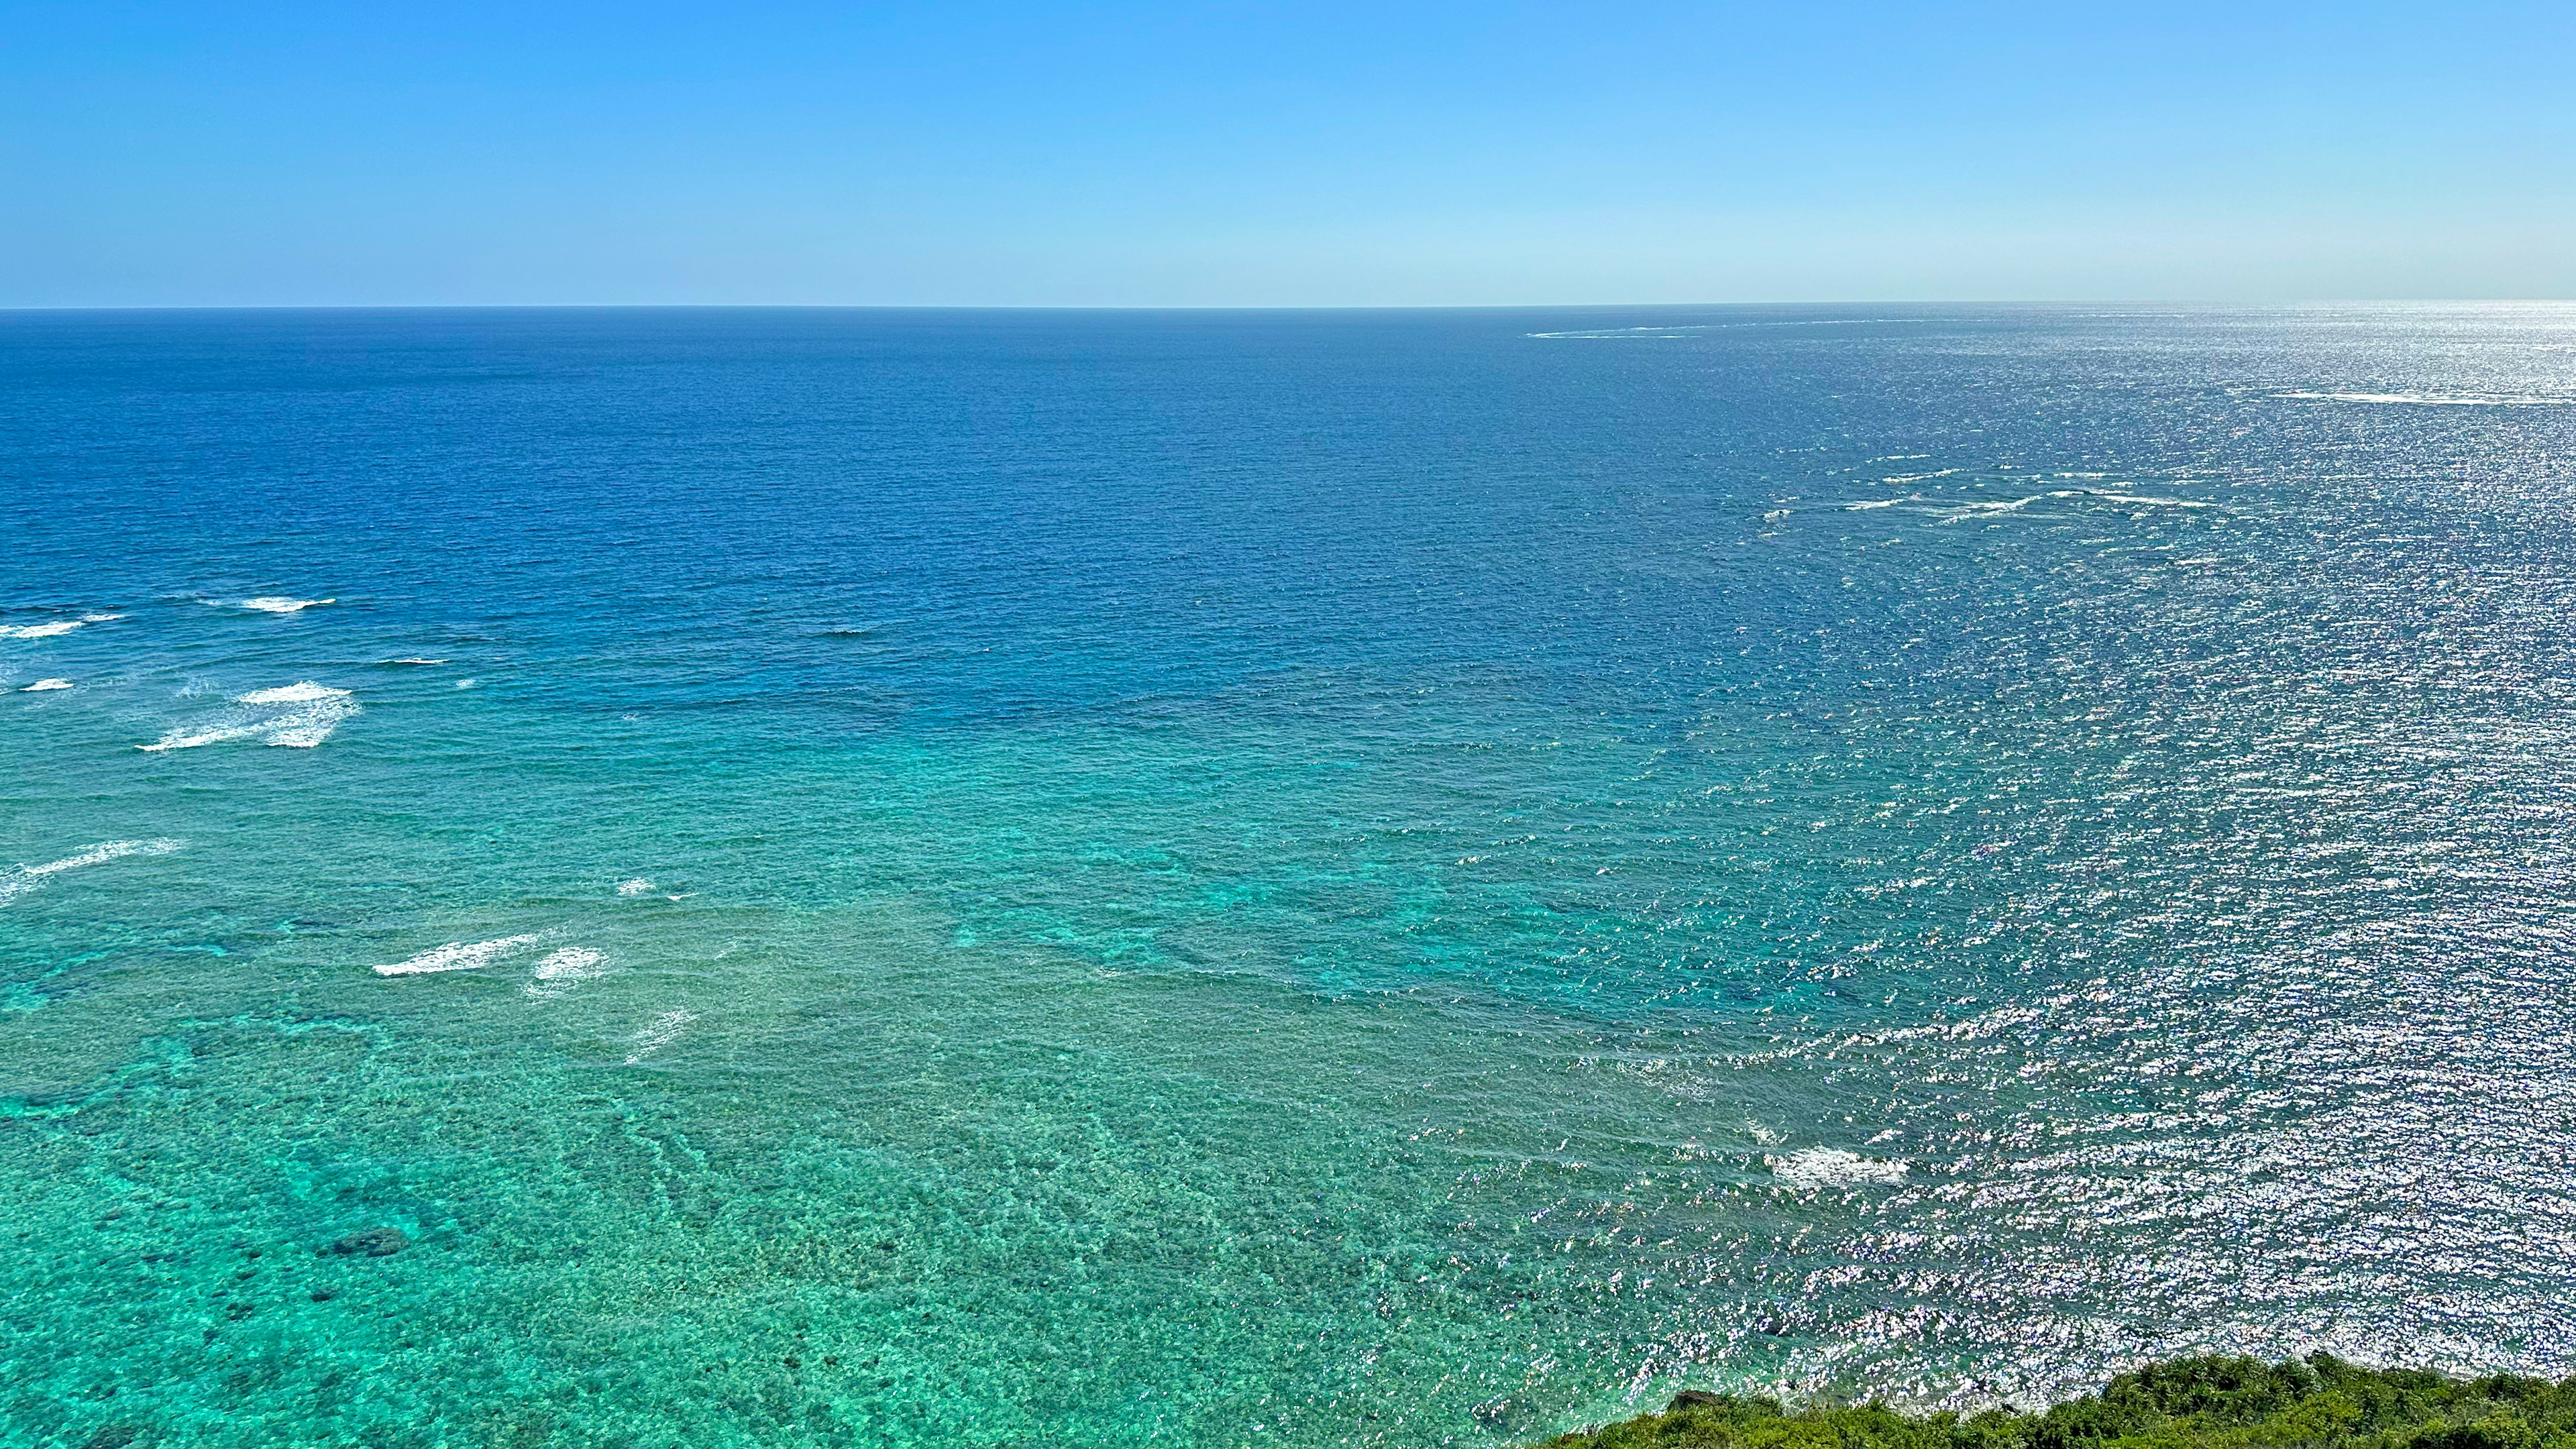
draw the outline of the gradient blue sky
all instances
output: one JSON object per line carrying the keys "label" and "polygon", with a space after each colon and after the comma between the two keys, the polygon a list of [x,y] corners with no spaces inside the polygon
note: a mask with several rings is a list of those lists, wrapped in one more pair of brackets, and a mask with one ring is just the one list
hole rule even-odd
{"label": "gradient blue sky", "polygon": [[1402,304],[1891,299],[2536,297],[2576,295],[2576,4],[1475,5],[542,5],[0,4],[0,306],[385,303]]}

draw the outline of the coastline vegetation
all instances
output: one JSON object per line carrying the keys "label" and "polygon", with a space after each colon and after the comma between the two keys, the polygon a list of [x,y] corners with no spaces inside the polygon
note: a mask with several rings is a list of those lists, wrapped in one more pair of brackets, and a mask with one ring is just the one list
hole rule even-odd
{"label": "coastline vegetation", "polygon": [[2118,1376],[2099,1392],[2035,1413],[2000,1408],[1973,1414],[1908,1414],[1883,1405],[1786,1407],[1773,1398],[1686,1392],[1664,1412],[1552,1439],[1542,1449],[2307,1449],[2576,1449],[2576,1377],[2560,1383],[2506,1374],[2463,1380],[2425,1371],[2363,1368],[2322,1353],[2274,1364],[2251,1358],[2208,1356],[2167,1361]]}

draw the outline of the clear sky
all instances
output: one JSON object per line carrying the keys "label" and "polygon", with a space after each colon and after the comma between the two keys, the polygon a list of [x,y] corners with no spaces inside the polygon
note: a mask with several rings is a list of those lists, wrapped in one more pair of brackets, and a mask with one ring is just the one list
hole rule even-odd
{"label": "clear sky", "polygon": [[0,2],[0,306],[572,302],[1281,305],[2039,298],[2311,299],[2576,296],[2576,3],[1728,4],[688,4],[181,4]]}

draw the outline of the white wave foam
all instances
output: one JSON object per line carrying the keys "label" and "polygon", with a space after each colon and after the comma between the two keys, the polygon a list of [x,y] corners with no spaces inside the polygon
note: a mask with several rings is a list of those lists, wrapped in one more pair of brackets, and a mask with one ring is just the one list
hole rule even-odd
{"label": "white wave foam", "polygon": [[42,678],[22,687],[20,692],[38,692],[70,689],[74,687],[73,682],[67,679],[57,678]]}
{"label": "white wave foam", "polygon": [[2350,403],[2428,406],[2462,406],[2517,407],[2567,405],[2576,402],[2576,398],[2523,394],[2464,394],[2446,395],[2417,392],[2378,393],[2349,391],[2287,391],[2273,394],[2276,398]]}
{"label": "white wave foam", "polygon": [[0,903],[6,903],[42,885],[53,875],[130,856],[168,854],[182,848],[183,842],[174,839],[159,838],[140,841],[125,840],[104,842],[86,847],[73,856],[41,865],[17,867],[14,871],[0,875]]}
{"label": "white wave foam", "polygon": [[1902,1160],[1869,1158],[1843,1149],[1817,1147],[1804,1149],[1777,1157],[1765,1154],[1765,1164],[1782,1184],[1798,1190],[1867,1185],[1894,1185],[1902,1182],[1909,1168]]}
{"label": "white wave foam", "polygon": [[674,1010],[662,1014],[630,1038],[636,1049],[625,1058],[626,1065],[638,1064],[647,1056],[678,1039],[690,1023],[697,1019],[696,1014],[686,1010]]}
{"label": "white wave foam", "polygon": [[621,896],[629,897],[649,893],[653,888],[653,884],[650,880],[638,877],[621,882],[617,888],[617,893]]}
{"label": "white wave foam", "polygon": [[284,704],[303,703],[348,697],[352,691],[322,685],[309,681],[302,681],[295,684],[250,692],[235,697],[236,702],[246,704]]}
{"label": "white wave foam", "polygon": [[2205,501],[2123,493],[2104,489],[2078,488],[2055,490],[2016,499],[1987,502],[1969,502],[1958,505],[1936,522],[1947,524],[1970,518],[1996,516],[2017,512],[2033,504],[2051,500],[2094,498],[2113,503],[2198,509],[2213,506]]}
{"label": "white wave foam", "polygon": [[550,953],[539,962],[532,972],[532,978],[523,988],[524,993],[537,999],[548,999],[562,995],[580,983],[606,974],[606,953],[593,948],[576,946],[563,948]]}
{"label": "white wave foam", "polygon": [[193,731],[175,729],[168,732],[157,742],[136,747],[146,752],[159,752],[177,749],[186,749],[251,737],[257,733],[256,728],[244,726]]}
{"label": "white wave foam", "polygon": [[386,663],[396,665],[441,665],[450,661],[443,658],[409,657],[387,659]]}
{"label": "white wave foam", "polygon": [[2106,501],[2123,503],[2196,509],[2212,506],[2205,501],[2155,496],[2115,493],[2102,490],[2086,490]]}
{"label": "white wave foam", "polygon": [[387,977],[439,973],[479,968],[542,940],[542,932],[471,943],[451,942],[398,963],[373,966],[376,974]]}
{"label": "white wave foam", "polygon": [[323,743],[342,722],[360,712],[351,691],[302,680],[295,684],[254,691],[234,697],[236,708],[195,729],[172,729],[159,742],[138,747],[151,753],[254,738],[272,746],[311,748]]}
{"label": "white wave foam", "polygon": [[239,606],[245,609],[276,614],[291,614],[307,608],[336,603],[336,598],[310,599],[299,599],[282,596],[262,596],[241,600]]}
{"label": "white wave foam", "polygon": [[1525,335],[1531,338],[1552,339],[1675,339],[1709,329],[1704,325],[1684,325],[1680,326],[1648,326],[1530,333]]}
{"label": "white wave foam", "polygon": [[2048,498],[2075,496],[2071,493],[2051,493],[1995,502],[1975,502],[1959,505],[1937,522],[1952,523],[1966,518],[1996,516],[2013,513]]}
{"label": "white wave foam", "polygon": [[328,717],[278,723],[270,727],[265,736],[265,743],[271,746],[294,748],[316,748],[327,739],[344,716],[335,714]]}
{"label": "white wave foam", "polygon": [[468,689],[477,686],[478,680],[471,678],[457,680],[453,687],[457,689]]}
{"label": "white wave foam", "polygon": [[57,620],[38,624],[10,626],[0,626],[0,638],[30,640],[55,637],[71,632],[83,626],[83,620]]}

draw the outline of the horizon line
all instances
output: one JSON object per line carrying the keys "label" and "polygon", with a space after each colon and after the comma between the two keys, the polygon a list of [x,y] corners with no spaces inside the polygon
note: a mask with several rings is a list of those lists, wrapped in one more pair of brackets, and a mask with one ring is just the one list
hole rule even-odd
{"label": "horizon line", "polygon": [[796,302],[419,302],[0,304],[0,315],[114,313],[592,311],[840,311],[909,312],[1132,313],[1471,312],[1749,308],[2058,308],[2110,306],[2192,308],[2274,308],[2576,305],[2576,296],[2504,297],[2313,298],[2260,300],[2156,297],[1678,301],[1599,301],[1488,303],[960,303]]}

